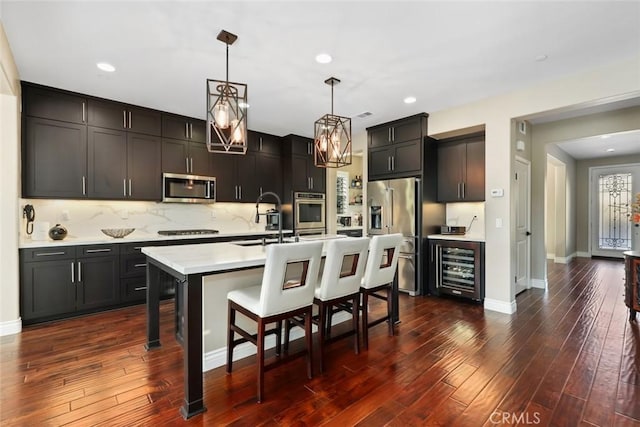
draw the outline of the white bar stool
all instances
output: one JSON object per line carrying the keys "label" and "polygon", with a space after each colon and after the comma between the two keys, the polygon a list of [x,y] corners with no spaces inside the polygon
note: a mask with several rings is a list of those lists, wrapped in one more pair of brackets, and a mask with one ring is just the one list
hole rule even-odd
{"label": "white bar stool", "polygon": [[[346,238],[327,241],[325,261],[320,286],[316,288],[314,302],[318,307],[318,323],[320,355],[320,370],[322,374],[324,367],[324,344],[355,334],[354,345],[354,351],[358,355],[360,338],[359,329],[359,312],[360,286],[364,274],[369,244],[369,238]],[[346,304],[351,305],[353,329],[338,336],[331,337],[331,319],[334,307],[342,308]],[[284,328],[286,332],[285,340],[288,340],[288,328]]]}
{"label": "white bar stool", "polygon": [[[262,403],[264,388],[264,372],[281,363],[273,363],[265,367],[264,360],[265,353],[264,344],[265,335],[276,334],[276,356],[279,357],[280,351],[282,321],[295,315],[304,317],[306,348],[301,354],[307,354],[307,376],[312,379],[312,315],[313,301],[321,260],[322,242],[301,242],[285,244],[273,244],[266,247],[266,261],[261,285],[232,291],[228,293],[227,374],[232,372],[233,350],[239,343],[250,342],[257,346],[258,373],[257,378],[257,401]],[[236,325],[236,311],[257,322],[257,333],[253,335]],[[276,322],[276,328],[267,331],[265,325]],[[297,279],[290,279],[293,271],[296,275]],[[234,339],[235,332],[243,338]],[[284,358],[278,362],[285,362]]]}
{"label": "white bar stool", "polygon": [[[392,316],[392,285],[396,274],[400,248],[403,238],[402,234],[390,234],[386,235],[377,235],[371,238],[368,257],[365,271],[360,290],[362,298],[363,347],[368,350],[368,330],[369,328],[385,321],[388,322],[389,337],[394,335],[394,326]],[[369,322],[368,311],[368,303],[369,297],[374,297],[386,301],[387,305],[387,315]],[[380,291],[386,291],[386,295],[381,294]]]}

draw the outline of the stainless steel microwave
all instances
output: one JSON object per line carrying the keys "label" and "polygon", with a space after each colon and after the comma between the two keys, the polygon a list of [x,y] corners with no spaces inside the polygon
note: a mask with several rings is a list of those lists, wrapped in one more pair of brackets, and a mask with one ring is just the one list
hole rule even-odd
{"label": "stainless steel microwave", "polygon": [[216,178],[203,176],[169,173],[163,173],[163,202],[190,203],[214,203],[216,198]]}

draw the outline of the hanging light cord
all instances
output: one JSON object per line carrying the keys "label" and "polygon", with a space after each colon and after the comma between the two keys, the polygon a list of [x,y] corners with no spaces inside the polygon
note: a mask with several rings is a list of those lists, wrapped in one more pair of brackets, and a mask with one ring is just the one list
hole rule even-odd
{"label": "hanging light cord", "polygon": [[334,102],[334,83],[332,79],[331,84],[331,115],[334,115],[334,108],[333,110]]}

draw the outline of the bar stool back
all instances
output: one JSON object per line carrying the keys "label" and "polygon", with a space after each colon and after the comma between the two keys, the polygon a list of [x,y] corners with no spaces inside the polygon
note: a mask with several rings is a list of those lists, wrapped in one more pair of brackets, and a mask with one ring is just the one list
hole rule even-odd
{"label": "bar stool back", "polygon": [[[403,240],[402,234],[398,234],[378,235],[371,238],[368,257],[365,271],[360,290],[362,297],[362,314],[363,332],[362,330],[364,348],[368,349],[368,330],[369,328],[385,321],[388,322],[389,337],[394,335],[394,328],[392,314],[392,285],[396,274],[398,262],[400,246]],[[386,301],[387,305],[387,314],[379,319],[369,321],[368,311],[369,309],[368,305],[369,297],[374,297]],[[379,292],[386,291],[384,295]]]}
{"label": "bar stool back", "polygon": [[[320,354],[320,372],[323,372],[324,358],[324,343],[355,334],[354,345],[355,354],[359,354],[359,302],[360,286],[364,274],[369,244],[369,238],[362,238],[349,238],[337,239],[327,242],[325,261],[320,286],[316,288],[314,302],[318,307],[318,322]],[[340,310],[348,306],[351,307],[350,311],[352,315],[353,329],[339,336],[331,337],[331,316],[335,306]]]}
{"label": "bar stool back", "polygon": [[[282,321],[290,317],[303,316],[305,329],[307,364],[308,377],[312,379],[312,332],[311,328],[313,299],[321,260],[322,242],[299,242],[301,243],[273,244],[266,247],[266,262],[261,286],[257,286],[230,291],[227,296],[228,303],[227,372],[232,373],[233,350],[239,343],[250,342],[257,346],[258,371],[257,380],[257,402],[263,401],[264,385],[264,372],[280,364],[271,364],[265,367],[264,340],[266,335],[276,334],[276,355],[279,359],[280,352]],[[236,325],[236,311],[257,322],[257,333],[253,335]],[[266,324],[275,323],[275,328],[266,331]],[[290,278],[291,270],[298,274],[295,279]],[[234,339],[234,333],[239,334],[242,338]],[[285,362],[284,358],[278,362]]]}

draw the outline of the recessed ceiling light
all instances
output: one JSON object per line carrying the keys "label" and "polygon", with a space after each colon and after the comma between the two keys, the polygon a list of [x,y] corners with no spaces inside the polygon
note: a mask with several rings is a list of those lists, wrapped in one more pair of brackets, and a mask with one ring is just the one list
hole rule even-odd
{"label": "recessed ceiling light", "polygon": [[608,148],[607,147],[606,152],[613,152],[616,150],[613,148]]}
{"label": "recessed ceiling light", "polygon": [[321,53],[317,55],[316,54],[315,61],[321,64],[327,64],[331,62],[332,62],[332,58],[329,54],[325,53]]}
{"label": "recessed ceiling light", "polygon": [[606,139],[610,138],[610,135],[601,135],[601,139]]}
{"label": "recessed ceiling light", "polygon": [[404,103],[409,104],[415,103],[416,102],[416,98],[412,96],[411,96],[404,98]]}
{"label": "recessed ceiling light", "polygon": [[542,62],[548,59],[548,56],[544,54],[543,54],[535,57],[535,61],[538,62]]}
{"label": "recessed ceiling light", "polygon": [[243,102],[239,102],[238,105],[241,109],[242,108],[246,109],[250,107],[250,104]]}
{"label": "recessed ceiling light", "polygon": [[114,66],[108,63],[104,62],[100,62],[96,64],[99,69],[106,72],[113,72],[117,69]]}

